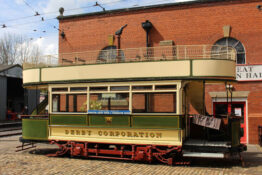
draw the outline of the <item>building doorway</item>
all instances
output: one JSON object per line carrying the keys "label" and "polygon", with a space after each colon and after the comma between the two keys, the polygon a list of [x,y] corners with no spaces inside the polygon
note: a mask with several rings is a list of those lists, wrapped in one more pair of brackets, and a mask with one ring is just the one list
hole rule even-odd
{"label": "building doorway", "polygon": [[213,102],[213,114],[216,115],[225,115],[232,112],[234,114],[241,117],[241,127],[243,130],[243,137],[241,137],[241,143],[247,143],[247,133],[246,122],[247,124],[246,117],[246,102],[241,102],[234,101],[234,102],[230,103],[232,102]]}

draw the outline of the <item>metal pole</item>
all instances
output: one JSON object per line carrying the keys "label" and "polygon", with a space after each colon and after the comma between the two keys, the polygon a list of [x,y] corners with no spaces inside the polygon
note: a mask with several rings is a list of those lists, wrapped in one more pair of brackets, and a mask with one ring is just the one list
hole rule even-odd
{"label": "metal pole", "polygon": [[120,62],[120,55],[121,41],[121,35],[117,35],[118,41],[117,54],[117,62]]}
{"label": "metal pole", "polygon": [[203,114],[204,116],[206,112],[205,107],[205,80],[203,80]]}
{"label": "metal pole", "polygon": [[35,99],[36,97],[36,113],[38,116],[38,104],[37,91],[37,85],[35,91],[35,97],[36,95]]}
{"label": "metal pole", "polygon": [[225,84],[226,92],[226,96],[227,98],[226,97],[227,101],[227,114],[228,112],[228,95],[227,82]]}
{"label": "metal pole", "polygon": [[146,30],[146,47],[149,47],[149,32],[150,31]]}

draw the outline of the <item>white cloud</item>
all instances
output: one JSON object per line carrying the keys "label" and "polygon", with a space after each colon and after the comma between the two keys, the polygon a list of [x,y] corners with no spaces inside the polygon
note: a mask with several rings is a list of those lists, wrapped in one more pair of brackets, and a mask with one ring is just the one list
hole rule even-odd
{"label": "white cloud", "polygon": [[50,55],[57,54],[58,52],[58,42],[57,38],[59,37],[56,36],[51,36],[44,38],[46,37],[36,39],[33,43],[33,44],[37,45],[40,49],[42,54],[45,55]]}

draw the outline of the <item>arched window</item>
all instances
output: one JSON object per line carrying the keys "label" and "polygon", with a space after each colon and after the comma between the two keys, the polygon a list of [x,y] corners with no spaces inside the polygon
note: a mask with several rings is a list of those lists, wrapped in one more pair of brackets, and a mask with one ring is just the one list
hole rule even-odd
{"label": "arched window", "polygon": [[[216,53],[223,52],[225,48],[228,50],[234,48],[236,52],[236,63],[239,64],[245,64],[246,61],[245,56],[245,50],[243,45],[240,41],[233,38],[227,37],[220,39],[216,42],[215,43],[213,48],[212,49],[212,53]],[[216,45],[224,46],[226,47],[215,47]]]}
{"label": "arched window", "polygon": [[[104,48],[99,52],[99,54],[97,60],[100,62],[107,62],[107,63],[119,61],[120,62],[124,62],[124,52],[121,50],[117,50],[117,47],[115,46],[108,46]],[[119,60],[117,60],[117,56],[119,55]]]}

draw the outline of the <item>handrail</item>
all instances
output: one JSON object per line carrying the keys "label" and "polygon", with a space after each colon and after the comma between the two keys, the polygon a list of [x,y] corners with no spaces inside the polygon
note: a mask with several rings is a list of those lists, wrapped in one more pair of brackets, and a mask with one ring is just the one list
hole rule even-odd
{"label": "handrail", "polygon": [[219,45],[179,45],[175,46],[169,46],[149,47],[133,48],[119,49],[99,50],[79,52],[59,53],[59,55],[51,55],[43,56],[36,58],[26,59],[22,67],[26,69],[29,68],[39,67],[56,66],[70,65],[83,64],[95,64],[116,63],[135,62],[158,61],[179,60],[202,59],[216,59],[235,60],[236,56],[236,50],[231,47]]}

